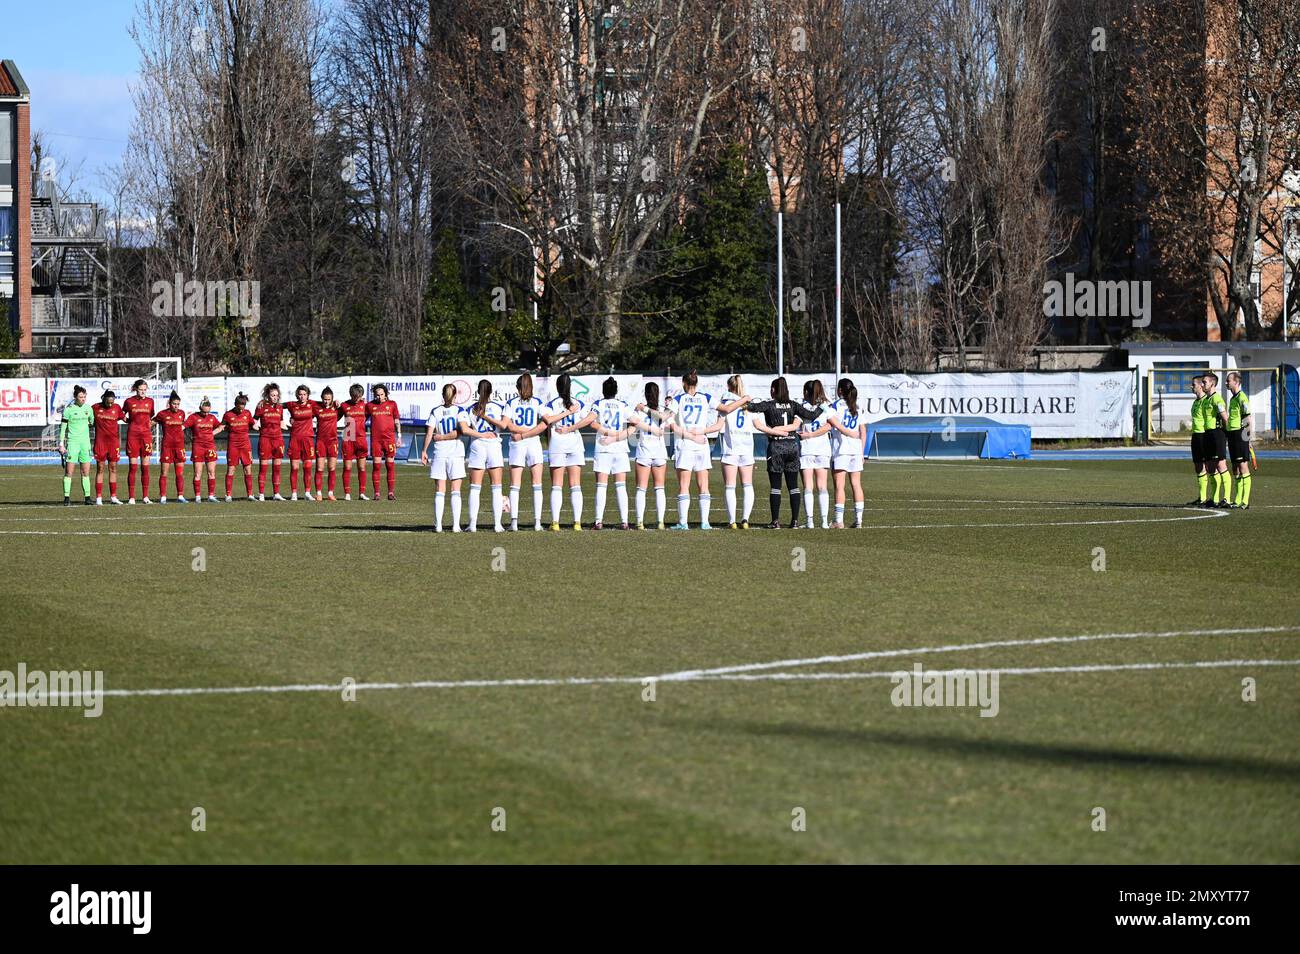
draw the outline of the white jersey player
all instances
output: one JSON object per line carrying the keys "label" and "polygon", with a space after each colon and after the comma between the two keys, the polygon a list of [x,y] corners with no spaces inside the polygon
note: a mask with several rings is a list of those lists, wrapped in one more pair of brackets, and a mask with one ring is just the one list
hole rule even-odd
{"label": "white jersey player", "polygon": [[595,528],[602,529],[608,482],[613,474],[622,530],[628,528],[628,502],[625,476],[630,470],[628,435],[630,430],[645,424],[644,419],[629,404],[618,397],[618,382],[611,376],[602,385],[602,397],[590,405],[589,412],[579,426],[594,426],[597,431],[593,468],[596,475]]}
{"label": "white jersey player", "polygon": [[551,480],[550,506],[552,519],[551,530],[558,532],[564,485],[567,477],[574,518],[573,530],[580,531],[583,502],[581,484],[581,468],[585,458],[582,437],[576,426],[587,414],[587,403],[572,396],[572,380],[570,374],[562,373],[555,379],[556,396],[547,402],[545,420],[552,428],[549,449]]}
{"label": "white jersey player", "polygon": [[491,506],[495,532],[502,532],[502,490],[501,486],[503,462],[501,432],[508,429],[504,419],[504,406],[492,400],[492,385],[489,379],[481,379],[478,386],[477,401],[463,407],[467,417],[465,432],[471,439],[466,462],[471,484],[469,494],[469,532],[476,532],[483,475],[488,472],[491,483]]}
{"label": "white jersey player", "polygon": [[862,528],[865,503],[861,479],[863,467],[866,430],[866,421],[858,404],[857,389],[849,378],[841,378],[837,385],[838,398],[831,406],[832,465],[835,490],[835,528],[843,529],[846,498],[846,474],[853,488],[855,507],[855,527]]}
{"label": "white jersey player", "polygon": [[635,457],[637,478],[636,507],[637,528],[645,530],[644,515],[647,491],[651,476],[654,477],[658,529],[663,530],[666,511],[666,488],[667,456],[665,435],[669,428],[668,421],[672,418],[660,405],[660,388],[656,382],[647,382],[644,388],[644,402],[637,405],[636,411],[643,416],[644,423],[641,427]]}
{"label": "white jersey player", "polygon": [[547,410],[545,403],[533,394],[533,381],[530,374],[524,373],[516,380],[517,396],[507,401],[504,407],[504,415],[512,430],[512,438],[508,450],[511,473],[511,486],[509,494],[509,509],[511,517],[511,530],[518,530],[519,501],[524,468],[530,469],[533,501],[534,530],[542,530],[543,450],[540,436],[546,429],[545,415]]}
{"label": "white jersey player", "polygon": [[671,427],[675,434],[675,465],[678,475],[678,523],[671,529],[684,530],[689,529],[690,486],[693,475],[698,486],[701,511],[700,529],[710,530],[709,515],[711,496],[709,490],[709,475],[711,460],[707,432],[719,429],[722,422],[716,419],[716,412],[721,402],[721,394],[698,391],[698,375],[694,370],[683,376],[683,391],[668,401],[668,410],[672,416]]}
{"label": "white jersey player", "polygon": [[[754,454],[754,436],[761,421],[746,408],[749,398],[742,375],[733,375],[727,382],[728,390],[717,410],[722,418],[721,453],[724,478],[724,490],[730,528],[747,528],[754,501],[753,476]],[[739,476],[743,491],[742,509],[739,524],[737,520],[736,482]]]}
{"label": "white jersey player", "polygon": [[834,428],[830,422],[832,415],[821,381],[811,378],[804,384],[804,402],[809,408],[808,417],[804,418],[798,433],[800,440],[800,468],[802,472],[804,505],[808,529],[814,528],[813,498],[815,489],[821,507],[823,528],[830,528],[829,495],[827,480],[831,454],[829,433]]}
{"label": "white jersey player", "polygon": [[[426,435],[421,455],[421,462],[430,465],[430,478],[437,480],[435,502],[435,532],[441,532],[448,485],[450,483],[452,512],[452,532],[460,532],[461,496],[460,492],[461,482],[465,474],[465,451],[461,435],[463,427],[469,427],[468,417],[462,408],[454,403],[456,391],[455,385],[448,383],[442,389],[443,403],[432,410],[427,421]],[[430,463],[429,450],[431,443],[434,450]]]}

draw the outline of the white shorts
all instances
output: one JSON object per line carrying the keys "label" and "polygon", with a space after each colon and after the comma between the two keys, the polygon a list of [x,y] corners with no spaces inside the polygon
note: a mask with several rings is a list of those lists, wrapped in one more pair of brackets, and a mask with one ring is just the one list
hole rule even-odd
{"label": "white shorts", "polygon": [[830,459],[829,455],[800,455],[800,470],[815,469],[827,469],[830,465]]}
{"label": "white shorts", "polygon": [[838,455],[833,458],[833,468],[838,471],[851,472],[862,472],[864,459],[861,454],[849,454],[847,455]]}
{"label": "white shorts", "polygon": [[748,466],[753,465],[754,461],[752,453],[745,453],[729,453],[722,456],[722,463],[735,466]]}
{"label": "white shorts", "polygon": [[458,480],[465,477],[465,459],[460,455],[440,457],[436,455],[431,459],[430,474],[430,479],[447,480]]}
{"label": "white shorts", "polygon": [[594,457],[593,472],[597,474],[625,474],[631,470],[628,454],[626,450],[610,452],[598,448]]}
{"label": "white shorts", "polygon": [[503,464],[501,441],[497,439],[472,439],[466,461],[466,468],[480,470],[495,468],[501,468]]}
{"label": "white shorts", "polygon": [[509,448],[509,463],[511,467],[529,467],[543,462],[543,453],[540,438],[533,437],[518,441],[511,441]]}
{"label": "white shorts", "polygon": [[649,467],[657,467],[666,465],[667,461],[667,457],[654,457],[644,456],[638,452],[635,461],[637,464]]}
{"label": "white shorts", "polygon": [[553,468],[571,466],[582,466],[586,460],[582,449],[564,450],[552,449],[549,454],[549,466]]}
{"label": "white shorts", "polygon": [[675,469],[697,472],[711,470],[710,447],[706,444],[700,444],[688,441],[679,441],[675,448]]}

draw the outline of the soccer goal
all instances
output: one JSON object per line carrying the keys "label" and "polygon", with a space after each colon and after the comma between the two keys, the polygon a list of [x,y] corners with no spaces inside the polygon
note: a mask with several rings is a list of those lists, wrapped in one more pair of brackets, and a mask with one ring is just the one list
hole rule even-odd
{"label": "soccer goal", "polygon": [[1163,443],[1190,443],[1192,431],[1191,407],[1194,400],[1193,379],[1212,372],[1219,378],[1217,391],[1227,403],[1231,396],[1227,388],[1227,376],[1231,371],[1241,375],[1243,389],[1249,400],[1254,433],[1258,436],[1280,438],[1285,414],[1285,379],[1281,368],[1214,367],[1188,364],[1156,367],[1149,370],[1147,375],[1145,401],[1146,433],[1148,442]]}
{"label": "soccer goal", "polygon": [[133,381],[144,379],[159,408],[165,406],[167,395],[182,382],[182,359],[177,357],[110,358],[29,358],[0,360],[0,463],[34,463],[57,458],[58,424],[64,406],[72,401],[75,386],[86,388],[88,402],[97,402],[105,390],[114,390],[118,404],[130,394]]}

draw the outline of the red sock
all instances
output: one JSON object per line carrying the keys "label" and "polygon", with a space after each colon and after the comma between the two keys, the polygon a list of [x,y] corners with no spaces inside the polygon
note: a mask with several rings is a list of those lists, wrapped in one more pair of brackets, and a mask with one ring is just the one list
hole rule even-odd
{"label": "red sock", "polygon": [[315,472],[315,489],[318,495],[321,491],[322,487],[322,473],[318,468]]}
{"label": "red sock", "polygon": [[141,469],[142,477],[141,488],[143,496],[148,496],[148,490],[150,483],[150,467],[148,463],[141,463]]}
{"label": "red sock", "polygon": [[110,492],[111,496],[115,498],[117,495],[117,484],[115,480],[110,480]]}
{"label": "red sock", "polygon": [[275,493],[279,493],[281,485],[281,463],[279,459],[275,459],[272,463],[272,475],[273,489]]}
{"label": "red sock", "polygon": [[166,485],[167,473],[165,467],[161,469],[159,487],[159,496],[162,497],[166,495]]}
{"label": "red sock", "polygon": [[395,459],[390,458],[386,460],[386,474],[388,493],[393,495],[395,492],[396,478]]}
{"label": "red sock", "polygon": [[290,482],[291,490],[294,494],[297,492],[298,482],[298,469],[291,467],[290,474]]}
{"label": "red sock", "polygon": [[244,474],[244,480],[246,487],[247,496],[251,498],[253,493],[253,484],[251,468]]}
{"label": "red sock", "polygon": [[258,486],[259,494],[264,494],[266,481],[266,472],[267,466],[265,462],[260,462],[258,470]]}
{"label": "red sock", "polygon": [[336,483],[336,471],[330,470],[328,476],[328,489],[331,494],[334,492]]}
{"label": "red sock", "polygon": [[372,465],[372,476],[373,496],[377,498],[380,492],[380,464],[378,460],[375,460]]}
{"label": "red sock", "polygon": [[345,468],[343,472],[343,487],[346,494],[350,493],[352,465],[350,461],[345,461]]}
{"label": "red sock", "polygon": [[129,461],[128,470],[128,492],[130,498],[134,498],[138,466],[135,461]]}
{"label": "red sock", "polygon": [[183,495],[183,468],[177,465],[175,473],[175,486],[178,497]]}
{"label": "red sock", "polygon": [[234,475],[231,469],[228,468],[225,479],[226,495],[228,497],[232,495],[234,479]]}
{"label": "red sock", "polygon": [[193,479],[193,487],[194,495],[197,500],[201,495],[201,478],[196,474]]}
{"label": "red sock", "polygon": [[96,481],[96,497],[101,498],[102,496],[103,480],[102,476],[97,476]]}
{"label": "red sock", "polygon": [[216,482],[215,474],[213,474],[208,476],[208,493],[209,497],[215,496]]}

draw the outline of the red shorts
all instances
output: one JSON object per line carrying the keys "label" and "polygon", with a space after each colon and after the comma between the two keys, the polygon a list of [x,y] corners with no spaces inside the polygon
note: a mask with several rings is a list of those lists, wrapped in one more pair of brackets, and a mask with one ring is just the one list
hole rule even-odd
{"label": "red shorts", "polygon": [[284,455],[284,445],[282,440],[269,440],[264,438],[259,441],[259,459],[281,459]]}
{"label": "red shorts", "polygon": [[218,459],[218,455],[214,445],[213,447],[197,447],[193,449],[193,460],[195,463],[204,462],[214,462]]}
{"label": "red shorts", "polygon": [[378,438],[372,438],[373,442],[373,456],[376,458],[391,458],[395,457],[396,450],[395,437],[382,436]]}
{"label": "red shorts", "polygon": [[363,460],[367,458],[367,445],[365,439],[360,440],[343,441],[343,456],[345,460]]}
{"label": "red shorts", "polygon": [[289,460],[297,460],[314,461],[315,453],[314,438],[310,436],[291,438],[289,446]]}
{"label": "red shorts", "polygon": [[184,464],[186,459],[184,446],[174,447],[164,446],[161,451],[160,458],[160,462],[164,464],[172,463],[177,464]]}
{"label": "red shorts", "polygon": [[252,461],[251,446],[246,445],[242,446],[228,446],[227,455],[227,465],[232,465],[241,464],[247,466],[251,466]]}
{"label": "red shorts", "polygon": [[318,441],[317,450],[317,457],[321,458],[336,459],[339,455],[339,442],[336,437],[335,439],[322,439]]}
{"label": "red shorts", "polygon": [[134,431],[128,431],[127,438],[127,454],[128,458],[147,457],[153,453],[152,434],[148,431],[138,432]]}
{"label": "red shorts", "polygon": [[94,456],[96,461],[102,463],[108,462],[115,463],[120,460],[121,452],[120,444],[116,442],[110,446],[105,447],[97,443],[94,449]]}

